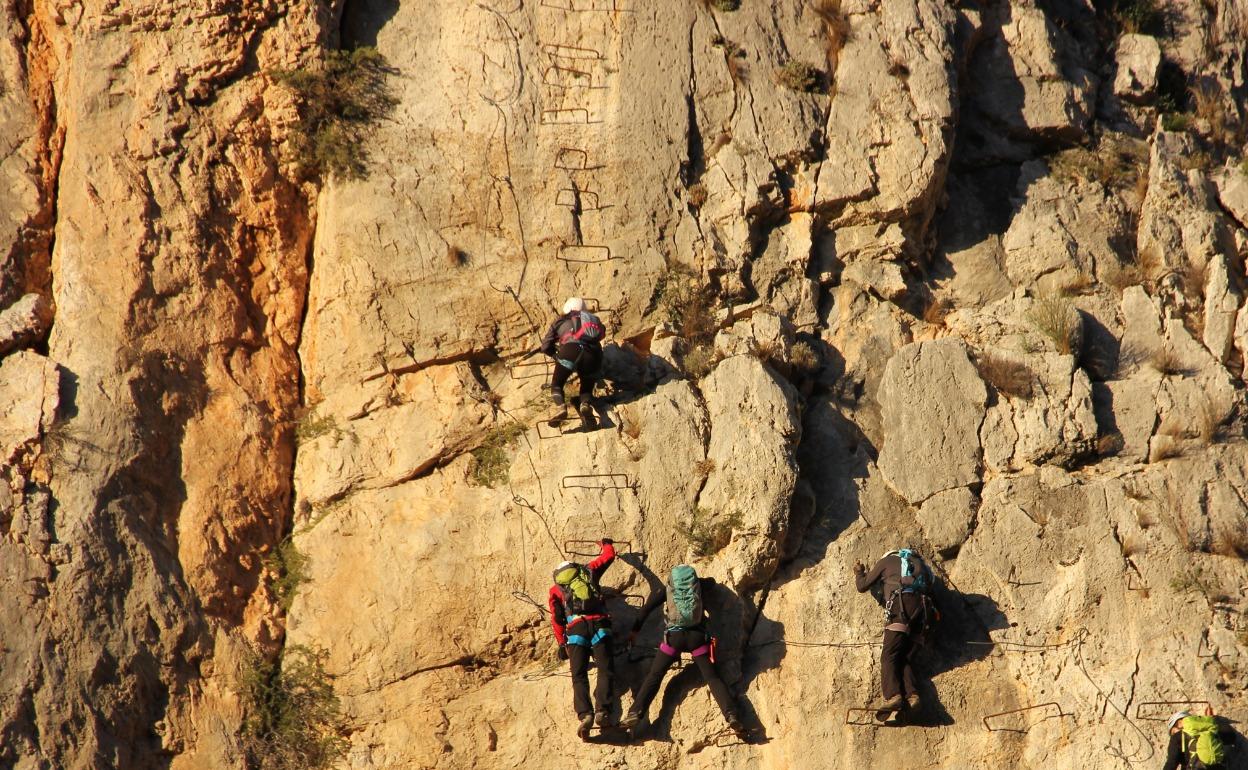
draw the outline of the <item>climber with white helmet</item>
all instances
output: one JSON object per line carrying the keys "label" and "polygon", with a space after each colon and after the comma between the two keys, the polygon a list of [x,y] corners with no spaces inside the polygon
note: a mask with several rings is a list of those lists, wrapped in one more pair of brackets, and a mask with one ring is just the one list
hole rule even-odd
{"label": "climber with white helmet", "polygon": [[603,354],[601,345],[605,332],[605,326],[597,316],[587,310],[585,301],[578,297],[571,297],[563,305],[562,314],[554,321],[541,342],[539,350],[556,361],[550,385],[551,396],[557,411],[550,422],[557,425],[567,417],[563,387],[574,372],[579,380],[579,394],[576,407],[584,428],[588,430],[594,428],[594,413],[589,401],[601,369]]}
{"label": "climber with white helmet", "polygon": [[855,587],[859,593],[865,592],[878,582],[882,582],[885,616],[881,662],[881,672],[883,703],[877,708],[877,717],[882,719],[899,710],[918,710],[919,698],[910,658],[920,637],[940,616],[930,597],[934,582],[932,571],[917,552],[906,548],[885,553],[869,573],[860,561],[854,563]]}
{"label": "climber with white helmet", "polygon": [[[616,557],[613,542],[609,537],[599,541],[600,554],[587,565],[564,561],[553,570],[553,584],[547,597],[551,623],[559,648],[558,656],[569,661],[573,692],[573,705],[579,721],[578,736],[586,740],[596,720],[599,727],[608,727],[611,723],[610,705],[612,690],[613,662],[610,638],[611,622],[600,584],[601,577]],[[592,656],[597,673],[592,707],[589,695],[588,666]]]}
{"label": "climber with white helmet", "polygon": [[1225,721],[1213,715],[1211,706],[1207,706],[1203,716],[1195,715],[1186,710],[1178,711],[1170,717],[1167,725],[1170,735],[1166,759],[1163,770],[1218,770],[1224,767],[1228,758],[1227,747],[1233,745],[1236,737]]}

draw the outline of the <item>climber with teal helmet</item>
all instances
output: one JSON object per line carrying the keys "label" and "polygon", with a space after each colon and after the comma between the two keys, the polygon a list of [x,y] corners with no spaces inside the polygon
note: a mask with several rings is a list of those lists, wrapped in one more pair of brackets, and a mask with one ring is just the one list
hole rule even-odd
{"label": "climber with teal helmet", "polygon": [[[573,705],[579,721],[578,735],[583,740],[587,739],[596,719],[599,727],[609,726],[611,721],[610,708],[612,688],[613,662],[610,640],[611,622],[600,584],[602,575],[616,558],[612,538],[599,540],[600,554],[586,566],[566,561],[555,567],[548,599],[551,626],[558,644],[558,657],[569,661],[573,693]],[[589,695],[588,669],[591,656],[597,670],[596,683],[592,707]]]}
{"label": "climber with teal helmet", "polygon": [[1178,711],[1169,718],[1168,727],[1170,735],[1166,759],[1163,770],[1218,770],[1224,767],[1228,758],[1227,747],[1233,745],[1235,738],[1234,733],[1225,722],[1212,714],[1212,708],[1207,706],[1205,715],[1197,716],[1186,710]]}
{"label": "climber with teal helmet", "polygon": [[605,326],[597,316],[587,310],[585,301],[578,297],[569,297],[563,305],[562,314],[552,324],[543,338],[538,350],[556,360],[550,383],[551,397],[557,412],[551,419],[551,424],[558,424],[568,417],[563,388],[574,372],[579,378],[579,394],[575,405],[585,430],[594,428],[594,415],[590,399],[601,369],[603,357],[602,340],[605,334]]}
{"label": "climber with teal helmet", "polygon": [[881,719],[898,710],[918,710],[919,698],[911,658],[920,637],[939,616],[931,599],[934,580],[930,569],[917,552],[907,548],[886,552],[869,572],[859,560],[854,563],[855,586],[859,594],[868,591],[878,582],[882,584],[885,607],[885,623],[881,656],[881,682],[884,701],[876,710]]}
{"label": "climber with teal helmet", "polygon": [[647,714],[650,705],[668,669],[685,653],[689,653],[704,679],[730,728],[739,735],[745,736],[745,729],[738,715],[734,698],[715,669],[715,641],[706,628],[706,614],[703,602],[703,586],[713,586],[714,580],[699,577],[693,567],[681,564],[671,570],[668,583],[652,592],[639,613],[628,639],[631,645],[648,617],[660,604],[664,604],[666,629],[648,674],[636,694],[634,702],[623,722],[623,726],[634,731]]}

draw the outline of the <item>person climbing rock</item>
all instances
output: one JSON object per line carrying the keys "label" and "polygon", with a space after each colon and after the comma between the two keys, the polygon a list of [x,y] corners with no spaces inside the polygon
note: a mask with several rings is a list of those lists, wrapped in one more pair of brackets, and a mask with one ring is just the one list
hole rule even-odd
{"label": "person climbing rock", "polygon": [[703,585],[714,585],[710,578],[699,578],[692,566],[682,564],[672,568],[667,586],[662,586],[652,593],[643,606],[628,638],[630,645],[649,616],[661,603],[665,606],[664,617],[667,628],[649,670],[623,723],[624,727],[633,731],[646,716],[650,705],[668,669],[684,653],[689,653],[704,679],[730,728],[740,736],[745,736],[745,729],[738,715],[735,700],[717,672],[714,663],[715,641],[706,628],[706,614],[703,602]]}
{"label": "person climbing rock", "polygon": [[1234,744],[1235,734],[1225,722],[1212,714],[1212,709],[1207,706],[1205,715],[1197,716],[1186,710],[1177,712],[1171,716],[1168,722],[1170,736],[1163,770],[1217,770],[1224,767],[1228,758],[1226,747]]}
{"label": "person climbing rock", "polygon": [[[600,553],[588,566],[566,561],[556,567],[553,573],[554,584],[549,591],[548,604],[552,628],[559,647],[559,657],[569,661],[573,693],[573,704],[579,723],[577,734],[582,740],[587,739],[595,720],[600,727],[610,726],[610,702],[612,690],[613,662],[610,640],[611,622],[600,585],[602,575],[615,559],[613,541],[608,537],[599,541]],[[592,706],[589,694],[588,666],[591,655],[597,670],[596,683]]]}
{"label": "person climbing rock", "polygon": [[865,592],[878,582],[882,583],[885,606],[885,623],[881,656],[881,671],[883,703],[876,710],[880,718],[903,709],[918,709],[920,701],[911,661],[919,637],[939,617],[930,597],[934,579],[930,569],[917,552],[905,548],[886,553],[869,572],[860,561],[854,563],[855,585],[859,593]]}
{"label": "person climbing rock", "polygon": [[567,416],[564,387],[574,372],[579,378],[579,392],[576,407],[584,428],[588,430],[594,427],[594,412],[589,402],[601,368],[603,355],[601,345],[605,332],[605,326],[597,316],[587,311],[584,300],[578,297],[571,297],[564,303],[561,316],[554,321],[541,341],[539,350],[556,361],[550,385],[552,399],[557,411],[550,421],[552,425],[562,422]]}

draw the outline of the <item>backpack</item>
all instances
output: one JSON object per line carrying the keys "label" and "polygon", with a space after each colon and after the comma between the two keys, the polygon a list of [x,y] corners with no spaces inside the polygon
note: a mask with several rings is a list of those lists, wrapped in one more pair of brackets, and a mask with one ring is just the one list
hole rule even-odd
{"label": "backpack", "polygon": [[666,590],[665,619],[669,627],[694,628],[702,624],[704,617],[704,611],[701,582],[693,566],[681,564],[674,567],[671,571]]}
{"label": "backpack", "polygon": [[590,572],[584,565],[574,564],[558,570],[554,573],[554,582],[561,590],[565,611],[568,616],[585,614],[586,605],[600,598],[601,594],[599,588],[595,585]]}
{"label": "backpack", "polygon": [[601,320],[595,315],[587,311],[580,311],[569,314],[572,322],[572,328],[559,336],[559,344],[575,343],[584,345],[599,343],[605,332],[605,328]]}
{"label": "backpack", "polygon": [[920,609],[916,613],[922,617],[905,617],[904,604],[900,604],[902,618],[914,628],[917,624],[917,635],[922,638],[941,617],[932,597],[935,580],[930,568],[919,553],[906,548],[893,552],[899,557],[901,574],[900,587],[888,600],[885,606],[885,623],[893,623],[893,604],[899,600],[902,593],[918,594],[920,601]]}
{"label": "backpack", "polygon": [[1219,733],[1219,724],[1214,716],[1188,716],[1182,719],[1181,727],[1185,754],[1195,762],[1190,766],[1195,770],[1206,768],[1221,766],[1227,757],[1226,749]]}
{"label": "backpack", "polygon": [[934,580],[930,569],[920,554],[907,548],[903,548],[896,552],[901,562],[901,580],[902,592],[927,594],[931,593]]}

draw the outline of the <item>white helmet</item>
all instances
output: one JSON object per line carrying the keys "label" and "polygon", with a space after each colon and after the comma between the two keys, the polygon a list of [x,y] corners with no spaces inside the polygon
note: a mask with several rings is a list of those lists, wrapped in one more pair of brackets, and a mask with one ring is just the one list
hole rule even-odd
{"label": "white helmet", "polygon": [[1171,716],[1167,724],[1167,729],[1171,729],[1182,719],[1192,715],[1189,711],[1183,710],[1175,713]]}
{"label": "white helmet", "polygon": [[585,310],[585,303],[583,299],[579,297],[570,297],[565,302],[562,308],[562,312],[566,314],[574,312],[581,312]]}

